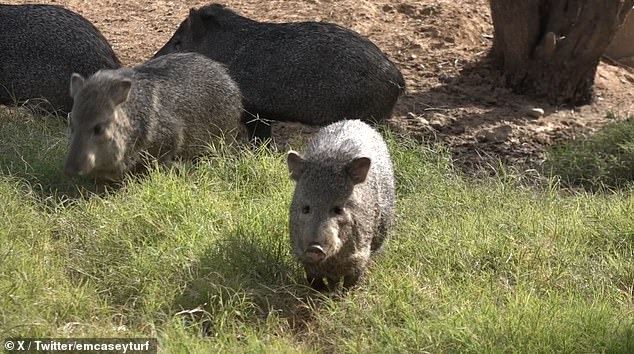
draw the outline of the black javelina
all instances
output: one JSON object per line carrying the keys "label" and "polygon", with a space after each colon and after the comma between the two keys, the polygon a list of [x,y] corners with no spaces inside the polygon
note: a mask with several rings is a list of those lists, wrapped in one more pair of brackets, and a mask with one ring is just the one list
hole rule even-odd
{"label": "black javelina", "polygon": [[370,122],[377,122],[390,117],[398,98],[405,88],[405,82],[399,70],[375,44],[357,33],[332,23],[316,22],[272,23],[258,22],[241,16],[219,4],[214,4],[191,10],[188,18],[183,21],[173,36],[154,56],[159,56],[173,52],[198,52],[227,65],[231,75],[238,84],[243,94],[245,110],[244,120],[251,136],[262,138],[270,137],[270,127],[253,117],[271,120],[299,122],[304,124],[320,126],[344,119],[358,119]]}
{"label": "black javelina", "polygon": [[85,76],[90,75],[101,69],[114,69],[122,66],[110,45],[96,27],[83,17],[76,13],[57,5],[0,5],[0,103],[5,104],[19,103],[23,101],[36,102],[44,98],[50,105],[39,106],[45,110],[70,112],[73,101],[68,92],[68,79],[72,73],[79,73]]}

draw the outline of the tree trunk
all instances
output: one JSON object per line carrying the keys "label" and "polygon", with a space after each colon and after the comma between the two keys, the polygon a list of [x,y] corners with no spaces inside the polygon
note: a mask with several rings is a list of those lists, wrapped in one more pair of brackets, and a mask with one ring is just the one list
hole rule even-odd
{"label": "tree trunk", "polygon": [[491,10],[494,28],[494,43],[491,53],[495,61],[503,71],[508,85],[516,92],[546,98],[550,103],[576,106],[589,103],[592,99],[593,87],[596,68],[603,53],[634,4],[634,0],[490,0]]}

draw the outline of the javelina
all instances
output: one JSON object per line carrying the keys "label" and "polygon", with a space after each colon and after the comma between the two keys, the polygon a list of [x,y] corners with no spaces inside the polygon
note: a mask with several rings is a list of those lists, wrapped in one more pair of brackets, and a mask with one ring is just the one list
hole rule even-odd
{"label": "javelina", "polygon": [[113,69],[122,66],[111,47],[96,27],[83,17],[76,13],[57,5],[0,5],[0,103],[7,104],[37,98],[45,98],[50,104],[47,109],[70,112],[73,102],[68,93],[68,79],[74,71],[85,76],[90,75],[100,69]]}
{"label": "javelina", "polygon": [[290,236],[294,254],[303,263],[308,281],[316,289],[325,289],[324,276],[328,282],[328,287],[334,290],[342,276],[344,289],[353,286],[364,272],[372,254],[381,249],[393,222],[395,198],[392,162],[386,145],[380,134],[366,124],[358,120],[349,120],[333,123],[320,129],[313,138],[304,157],[293,151],[288,152],[287,163],[291,178],[297,182],[290,209]]}
{"label": "javelina", "polygon": [[143,157],[148,155],[164,163],[169,163],[173,157],[192,158],[203,152],[210,142],[223,136],[229,140],[239,139],[244,128],[240,121],[242,110],[239,88],[231,78],[223,65],[196,53],[180,53],[153,59],[137,67],[114,70],[101,70],[87,79],[78,74],[71,75],[70,91],[75,101],[70,115],[71,135],[70,149],[64,171],[71,176],[88,174],[109,179],[120,179],[124,173],[134,169],[146,161]]}
{"label": "javelina", "polygon": [[366,121],[379,121],[389,117],[398,98],[405,88],[405,82],[399,70],[371,41],[352,31],[332,23],[316,22],[275,23],[257,22],[239,15],[219,4],[211,4],[198,9],[191,9],[188,18],[183,21],[173,36],[154,56],[158,56],[173,52],[198,52],[229,66],[230,73],[242,91],[246,113],[244,118],[250,134],[262,138],[270,137],[270,126],[257,122],[254,117],[271,120],[290,121],[319,126],[345,119],[360,119]]}

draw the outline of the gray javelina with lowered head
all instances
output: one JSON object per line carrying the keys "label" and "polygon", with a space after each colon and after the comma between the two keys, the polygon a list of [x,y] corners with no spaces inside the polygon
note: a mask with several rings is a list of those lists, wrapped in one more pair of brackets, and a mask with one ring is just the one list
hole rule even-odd
{"label": "gray javelina with lowered head", "polygon": [[204,152],[213,139],[241,140],[244,133],[240,118],[242,112],[241,97],[237,84],[232,80],[224,66],[197,53],[180,53],[157,58],[131,69],[102,70],[87,79],[75,73],[71,78],[70,90],[75,102],[70,117],[71,132],[69,153],[65,166],[65,172],[70,175],[89,175],[116,180],[121,178],[125,172],[133,170],[145,161],[143,157],[148,155],[164,163],[169,163],[173,157],[192,158]]}
{"label": "gray javelina with lowered head", "polygon": [[32,99],[44,99],[51,104],[41,107],[47,110],[59,110],[70,113],[73,101],[68,92],[68,78],[75,72],[85,76],[90,75],[101,69],[113,69],[122,67],[109,43],[94,25],[80,15],[57,5],[0,5],[0,104],[11,104]]}
{"label": "gray javelina with lowered head", "polygon": [[325,289],[324,277],[330,289],[335,289],[342,276],[344,289],[353,286],[364,273],[372,254],[380,250],[388,236],[394,220],[395,197],[393,168],[389,152],[381,135],[368,125],[358,120],[349,120],[334,123],[322,128],[316,133],[303,157],[295,151],[288,151],[287,164],[292,179],[297,182],[290,209],[290,237],[294,254],[304,265],[308,282],[317,290]]}
{"label": "gray javelina with lowered head", "polygon": [[183,21],[173,36],[154,56],[158,56],[173,52],[199,52],[214,60],[227,64],[231,74],[238,84],[244,96],[245,118],[250,134],[262,138],[270,137],[270,126],[252,120],[255,115],[265,119],[280,121],[290,121],[319,126],[345,119],[357,119],[373,122],[384,120],[390,117],[398,98],[405,88],[405,82],[400,71],[377,46],[357,33],[332,23],[318,22],[273,23],[259,22],[241,16],[219,4],[214,4],[191,10],[188,17]]}

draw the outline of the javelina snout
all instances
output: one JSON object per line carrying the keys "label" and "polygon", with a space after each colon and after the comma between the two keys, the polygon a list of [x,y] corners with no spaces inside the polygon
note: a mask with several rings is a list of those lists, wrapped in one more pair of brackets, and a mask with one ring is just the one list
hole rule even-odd
{"label": "javelina snout", "polygon": [[[131,89],[132,82],[129,78],[119,77],[111,80],[108,85],[99,86],[84,78],[79,74],[75,73],[71,75],[70,92],[74,100],[73,109],[69,115],[70,137],[69,153],[63,171],[70,176],[94,175],[97,170],[103,175],[108,174],[116,175],[119,169],[124,151],[122,147],[124,139],[117,132],[117,118],[116,107],[127,100]],[[101,71],[93,76],[107,75]]]}
{"label": "javelina snout", "polygon": [[96,156],[94,152],[89,150],[82,146],[81,142],[75,136],[71,141],[67,158],[64,165],[64,173],[68,176],[83,176],[91,174],[96,165]]}
{"label": "javelina snout", "polygon": [[66,161],[64,167],[64,173],[68,176],[82,176],[90,174],[95,164],[95,154],[87,154],[86,156],[80,157],[75,154],[71,153],[69,157]]}
{"label": "javelina snout", "polygon": [[326,256],[326,254],[323,247],[318,243],[314,242],[309,245],[304,253],[305,258],[309,261],[315,263],[322,261]]}

